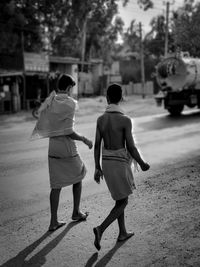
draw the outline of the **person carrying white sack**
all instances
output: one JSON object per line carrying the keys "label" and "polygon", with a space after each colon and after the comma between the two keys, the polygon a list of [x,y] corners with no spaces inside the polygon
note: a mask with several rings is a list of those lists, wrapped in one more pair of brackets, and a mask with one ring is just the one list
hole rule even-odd
{"label": "person carrying white sack", "polygon": [[[150,167],[149,164],[144,161],[134,143],[132,132],[132,126],[131,119],[127,116],[124,113],[120,106],[120,102],[122,99],[122,90],[120,85],[116,84],[111,84],[107,90],[107,99],[108,105],[104,113],[97,119],[95,145],[94,149],[95,169],[94,180],[98,183],[100,183],[100,178],[104,177],[107,185],[112,197],[115,201],[115,205],[108,215],[101,224],[93,228],[93,230],[95,237],[94,244],[98,251],[101,247],[100,242],[104,232],[109,226],[112,223],[117,219],[119,228],[119,235],[117,241],[123,241],[133,236],[134,232],[127,232],[125,224],[125,218],[124,211],[128,201],[128,196],[132,193],[135,188],[134,178],[132,172],[131,165],[132,161],[137,169],[137,162],[143,171],[147,171]],[[102,164],[100,164],[100,158],[102,158]]]}
{"label": "person carrying white sack", "polygon": [[72,220],[77,221],[87,220],[88,212],[83,213],[80,209],[80,204],[82,188],[82,180],[86,174],[86,168],[78,152],[76,144],[74,140],[81,141],[87,145],[91,149],[93,145],[91,141],[85,137],[80,135],[74,131],[75,111],[77,108],[77,101],[71,97],[70,97],[72,89],[75,84],[75,82],[72,76],[63,73],[59,78],[57,84],[57,92],[53,91],[46,99],[40,108],[39,113],[40,113],[39,118],[33,131],[31,138],[32,140],[40,138],[49,138],[48,160],[50,184],[51,189],[50,196],[50,204],[51,216],[49,228],[49,231],[54,231],[63,226],[65,222],[58,221],[57,214],[61,189],[63,187],[72,185],[73,197],[73,205]]}

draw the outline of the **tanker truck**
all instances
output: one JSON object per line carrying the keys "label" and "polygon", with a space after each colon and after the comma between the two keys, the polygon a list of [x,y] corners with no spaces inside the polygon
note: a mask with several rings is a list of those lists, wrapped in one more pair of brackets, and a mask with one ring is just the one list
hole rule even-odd
{"label": "tanker truck", "polygon": [[188,53],[182,52],[178,54],[170,55],[162,60],[156,67],[156,80],[159,85],[160,89],[159,93],[155,97],[156,101],[158,105],[162,105],[164,102],[164,108],[168,110],[171,115],[180,115],[184,108],[184,106],[191,108],[197,107],[200,108],[200,59],[190,57]]}

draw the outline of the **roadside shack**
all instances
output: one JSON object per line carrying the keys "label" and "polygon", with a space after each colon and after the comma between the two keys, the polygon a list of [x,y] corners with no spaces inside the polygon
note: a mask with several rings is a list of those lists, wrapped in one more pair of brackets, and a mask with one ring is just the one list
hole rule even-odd
{"label": "roadside shack", "polygon": [[25,87],[23,99],[25,104],[24,105],[26,109],[30,109],[34,107],[34,104],[35,100],[43,101],[47,96],[49,93],[49,56],[45,53],[39,53],[41,54],[33,53],[29,53],[25,52],[24,55],[24,78],[25,76],[24,83],[24,87]]}
{"label": "roadside shack", "polygon": [[23,69],[23,59],[22,54],[15,52],[17,53],[7,54],[9,53],[0,54],[0,114],[5,113],[9,113],[16,112],[20,110],[21,110],[23,103],[23,94],[24,90],[23,83],[24,76]]}

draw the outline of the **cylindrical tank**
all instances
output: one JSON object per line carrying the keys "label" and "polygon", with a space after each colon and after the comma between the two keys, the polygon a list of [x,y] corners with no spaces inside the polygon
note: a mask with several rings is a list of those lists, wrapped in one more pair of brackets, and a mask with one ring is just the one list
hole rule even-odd
{"label": "cylindrical tank", "polygon": [[170,90],[175,91],[180,91],[184,89],[188,89],[192,88],[199,89],[200,91],[200,59],[198,58],[192,58],[187,56],[177,57],[174,56],[166,58],[157,65],[157,75],[156,75],[158,83],[163,91],[167,88],[170,88]]}

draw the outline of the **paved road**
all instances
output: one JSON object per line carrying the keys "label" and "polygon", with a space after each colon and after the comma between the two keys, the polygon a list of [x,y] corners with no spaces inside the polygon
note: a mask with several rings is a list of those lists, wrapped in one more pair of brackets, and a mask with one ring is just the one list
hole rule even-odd
{"label": "paved road", "polygon": [[[0,208],[1,215],[0,222],[1,224],[20,216],[24,216],[39,209],[47,207],[47,199],[49,190],[47,156],[48,140],[29,141],[30,134],[34,126],[35,121],[19,121],[2,122],[0,134]],[[158,167],[160,164],[171,163],[178,158],[183,157],[189,153],[198,153],[200,142],[199,134],[200,130],[200,112],[194,111],[184,112],[182,116],[178,118],[173,118],[165,114],[135,118],[133,121],[133,129],[136,142],[144,157],[151,165],[152,170]],[[100,189],[94,186],[92,179],[94,169],[93,152],[87,149],[87,147],[80,143],[79,148],[80,153],[88,169],[88,174],[85,180],[88,185],[83,192],[83,196],[95,192],[95,190],[105,190],[104,186]],[[94,140],[95,123],[85,123],[77,125],[77,131],[86,135]],[[65,195],[71,200],[71,193]],[[66,188],[67,192],[72,188]]]}

